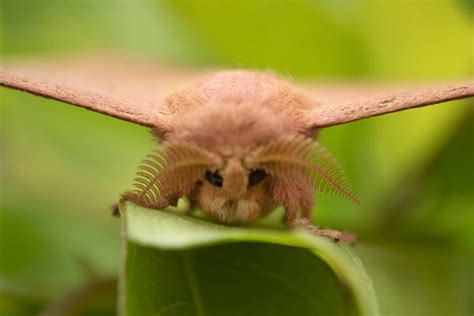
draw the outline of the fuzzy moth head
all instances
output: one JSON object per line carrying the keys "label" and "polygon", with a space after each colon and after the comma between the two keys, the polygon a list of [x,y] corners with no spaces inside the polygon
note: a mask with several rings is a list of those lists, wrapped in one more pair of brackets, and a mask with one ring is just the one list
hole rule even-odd
{"label": "fuzzy moth head", "polygon": [[[135,185],[137,189],[125,194],[125,198],[145,207],[161,209],[176,203],[179,198],[188,195],[203,212],[224,223],[236,223],[254,220],[267,214],[278,204],[282,204],[286,207],[290,206],[301,207],[302,199],[310,199],[315,190],[330,193],[335,193],[356,202],[357,198],[353,192],[349,190],[340,168],[328,151],[314,140],[299,134],[277,138],[251,151],[238,149],[223,154],[213,152],[191,143],[179,141],[169,141],[148,155],[139,168]],[[283,198],[274,192],[277,185],[285,191]],[[311,196],[301,197],[302,190]]]}

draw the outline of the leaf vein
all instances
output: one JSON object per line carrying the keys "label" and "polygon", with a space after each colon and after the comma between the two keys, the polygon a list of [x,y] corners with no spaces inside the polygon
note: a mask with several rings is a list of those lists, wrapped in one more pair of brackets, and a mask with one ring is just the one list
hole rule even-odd
{"label": "leaf vein", "polygon": [[180,301],[173,303],[165,306],[159,310],[156,314],[156,316],[160,316],[164,313],[168,312],[174,309],[185,306],[191,306],[189,307],[195,308],[194,304],[193,304],[189,302],[178,302]]}
{"label": "leaf vein", "polygon": [[192,251],[188,250],[183,253],[184,265],[188,280],[190,284],[190,288],[193,300],[196,307],[197,313],[198,316],[203,316],[205,315],[202,303],[202,300],[199,292],[199,288],[197,279],[196,274],[193,268],[193,261],[191,252]]}
{"label": "leaf vein", "polygon": [[289,291],[294,293],[300,296],[306,302],[317,310],[321,309],[317,302],[310,297],[308,297],[305,293],[294,287],[288,284],[288,282],[283,280],[279,278],[277,274],[269,272],[268,270],[264,270],[254,264],[250,262],[243,262],[238,264],[241,268],[243,266],[256,272],[267,279],[271,280],[285,288]]}

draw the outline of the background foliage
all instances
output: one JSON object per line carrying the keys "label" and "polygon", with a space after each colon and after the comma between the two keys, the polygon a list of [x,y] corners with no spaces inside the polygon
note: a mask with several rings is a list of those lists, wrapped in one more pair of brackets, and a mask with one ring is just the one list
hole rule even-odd
{"label": "background foliage", "polygon": [[[379,82],[453,80],[472,76],[474,44],[472,10],[469,2],[440,0],[390,1],[235,1],[219,3],[212,1],[103,1],[3,0],[1,6],[1,56],[6,58],[52,56],[98,49],[135,55],[159,63],[173,63],[194,66],[221,66],[269,69],[298,78],[370,80]],[[368,267],[378,272],[375,281],[384,284],[394,299],[384,303],[394,314],[427,312],[431,315],[472,314],[474,309],[472,263],[474,256],[473,167],[473,101],[463,101],[366,120],[324,130],[321,135],[322,142],[338,157],[354,187],[359,191],[364,203],[361,208],[331,197],[321,196],[313,219],[321,225],[357,232],[362,240],[357,249]],[[119,221],[111,217],[108,208],[130,184],[137,164],[154,144],[146,129],[59,103],[0,88],[2,150],[1,159],[0,258],[0,313],[7,315],[29,315],[65,292],[83,284],[93,275],[106,277],[117,273],[119,259]],[[395,298],[401,296],[414,303],[400,306]]]}

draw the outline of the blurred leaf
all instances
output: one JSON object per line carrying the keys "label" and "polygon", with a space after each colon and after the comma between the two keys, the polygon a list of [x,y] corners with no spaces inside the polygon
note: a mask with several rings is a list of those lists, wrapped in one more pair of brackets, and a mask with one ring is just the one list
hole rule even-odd
{"label": "blurred leaf", "polygon": [[309,1],[288,2],[284,1],[227,1],[223,2],[207,1],[166,1],[186,28],[192,29],[195,36],[201,43],[215,54],[214,63],[233,67],[271,69],[285,74],[305,76],[311,75],[342,76],[353,76],[361,74],[367,67],[366,49],[363,44],[359,26],[354,24],[354,18],[361,13],[359,6],[349,1],[338,3],[337,8],[328,1],[313,2]]}
{"label": "blurred leaf", "polygon": [[122,315],[330,315],[378,315],[378,307],[371,281],[358,258],[354,256],[348,246],[334,243],[324,238],[312,236],[302,231],[282,231],[257,228],[246,228],[226,227],[187,216],[141,208],[126,202],[122,207],[125,254],[121,283],[121,298]]}
{"label": "blurred leaf", "polygon": [[20,289],[10,285],[5,285],[0,279],[0,315],[17,316],[29,316],[33,315],[46,316],[107,316],[116,315],[117,282],[117,278],[105,278],[101,279],[93,279],[80,286],[69,291],[65,291],[56,299],[47,298],[41,290],[37,289]]}
{"label": "blurred leaf", "polygon": [[369,61],[369,72],[371,76],[390,80],[401,79],[446,80],[451,78],[470,77],[472,73],[472,62],[474,55],[472,36],[472,21],[463,11],[457,0],[398,1],[383,1],[361,0],[360,9],[364,14],[359,16],[357,23],[361,28],[368,47],[366,57]]}
{"label": "blurred leaf", "polygon": [[473,315],[474,310],[472,304],[472,263],[461,256],[455,251],[437,243],[401,243],[398,239],[393,243],[384,243],[376,242],[361,244],[355,251],[362,259],[374,283],[374,288],[379,299],[381,315],[393,315],[416,316],[420,315],[441,316]]}
{"label": "blurred leaf", "polygon": [[58,299],[49,304],[47,307],[42,310],[40,316],[96,316],[109,316],[116,315],[117,281],[116,277],[108,277],[110,278],[94,279],[90,280],[80,287],[73,289],[65,293]]}
{"label": "blurred leaf", "polygon": [[4,280],[0,279],[0,315],[17,316],[25,316],[36,315],[46,303],[48,298],[42,293],[38,291],[34,293],[30,290],[18,287]]}
{"label": "blurred leaf", "polygon": [[474,238],[472,232],[474,225],[474,214],[472,210],[472,193],[474,189],[474,175],[471,171],[474,158],[474,151],[465,149],[470,148],[474,145],[472,137],[474,130],[474,108],[471,106],[450,137],[427,162],[408,175],[396,189],[392,191],[379,211],[381,222],[377,225],[380,232],[385,235],[389,234],[393,238],[400,239],[400,236],[422,238],[429,240],[447,243],[457,247],[474,259]]}
{"label": "blurred leaf", "polygon": [[206,60],[210,54],[203,50],[202,45],[191,36],[189,30],[183,29],[179,22],[165,4],[160,2],[107,0],[78,2],[74,1],[28,0],[7,0],[1,2],[1,16],[2,44],[0,48],[3,55],[11,55],[16,56],[43,53],[53,54],[101,49],[126,52],[155,59],[177,62]]}

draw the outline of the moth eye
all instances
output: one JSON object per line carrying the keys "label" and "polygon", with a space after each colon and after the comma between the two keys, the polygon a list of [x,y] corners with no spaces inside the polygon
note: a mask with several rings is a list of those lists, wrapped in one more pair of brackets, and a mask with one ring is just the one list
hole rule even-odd
{"label": "moth eye", "polygon": [[252,186],[259,184],[265,177],[266,176],[266,172],[262,169],[255,169],[257,170],[252,170],[248,177],[248,185],[249,187]]}
{"label": "moth eye", "polygon": [[223,179],[220,175],[218,171],[219,170],[214,171],[216,172],[206,171],[205,176],[206,180],[213,185],[217,187],[222,187],[223,183]]}

